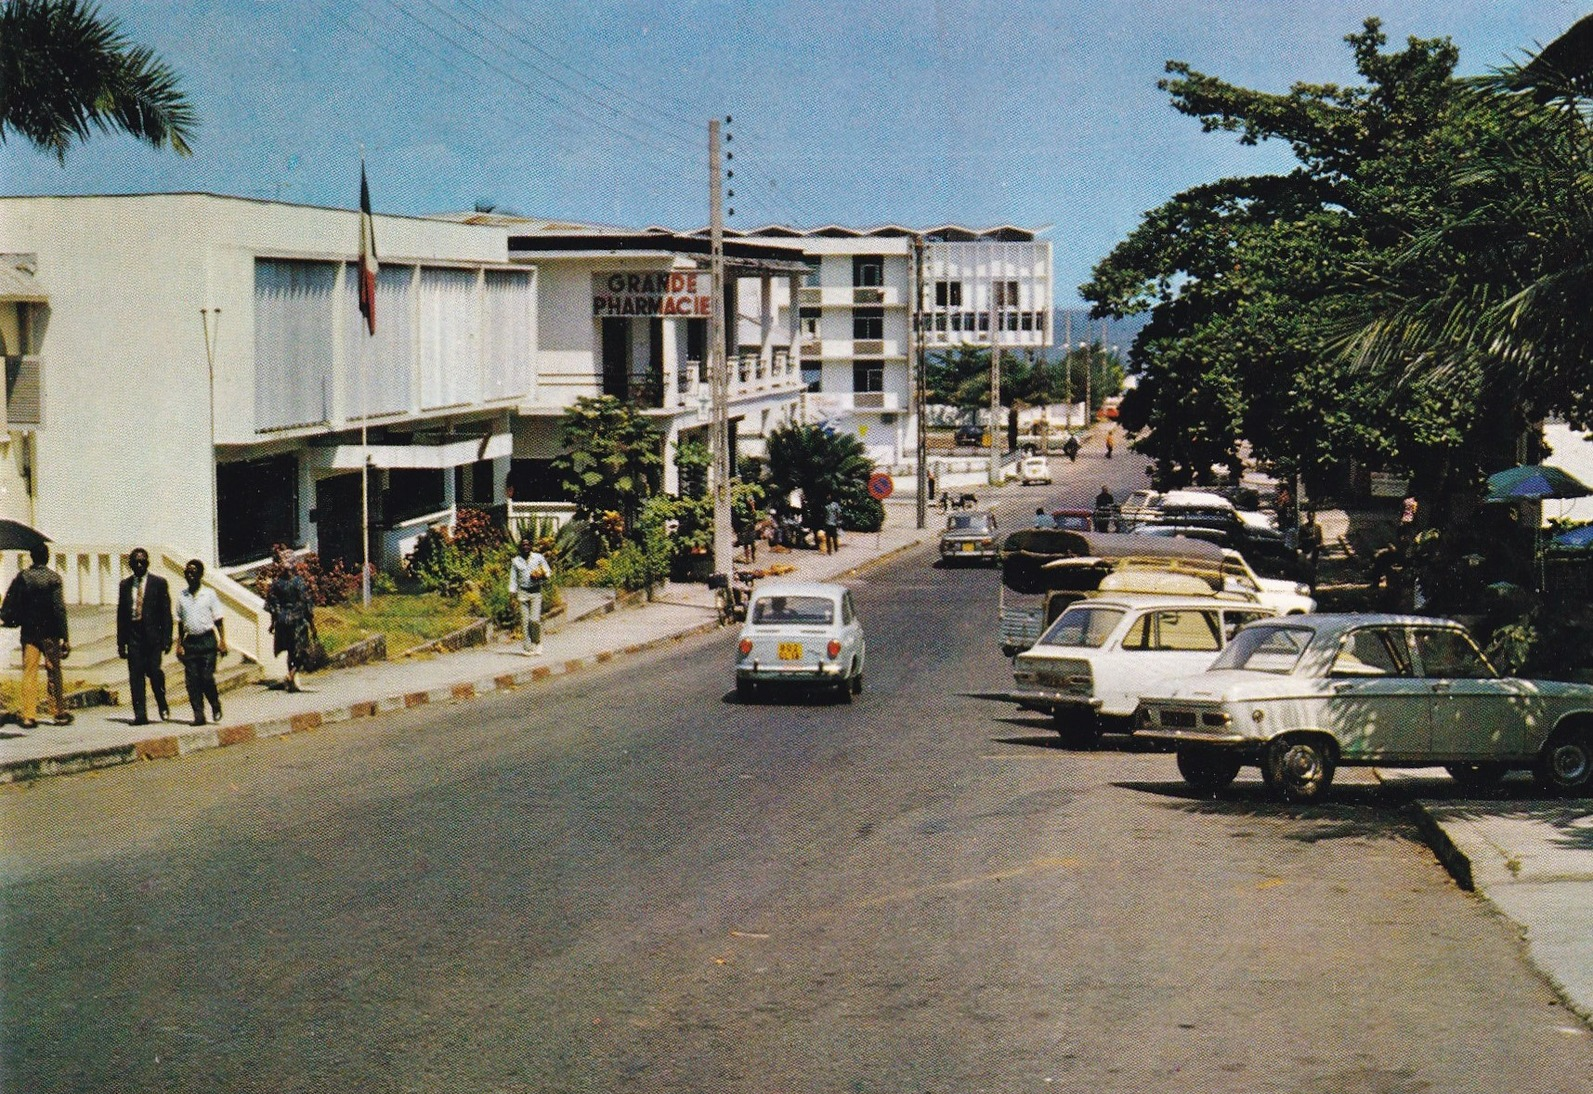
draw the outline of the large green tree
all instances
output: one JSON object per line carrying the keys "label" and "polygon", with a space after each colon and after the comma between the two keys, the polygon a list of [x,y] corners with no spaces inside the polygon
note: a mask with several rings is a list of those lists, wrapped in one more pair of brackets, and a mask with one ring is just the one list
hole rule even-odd
{"label": "large green tree", "polygon": [[861,441],[855,436],[833,432],[817,425],[792,424],[772,430],[768,438],[768,471],[771,496],[782,502],[794,490],[802,490],[804,522],[810,527],[820,526],[824,506],[833,498],[842,504],[845,526],[854,530],[875,531],[883,518],[882,505],[867,492],[867,483],[874,466]]}
{"label": "large green tree", "polygon": [[1373,19],[1348,39],[1363,86],[1297,85],[1283,95],[1243,89],[1171,61],[1163,86],[1178,110],[1199,119],[1205,130],[1238,133],[1242,143],[1288,142],[1299,164],[1285,174],[1227,179],[1181,193],[1155,211],[1099,265],[1082,291],[1100,314],[1152,313],[1130,356],[1143,381],[1123,403],[1124,425],[1142,432],[1135,444],[1157,460],[1172,481],[1199,479],[1212,464],[1232,463],[1242,441],[1257,455],[1304,473],[1310,485],[1326,485],[1348,456],[1415,468],[1452,440],[1469,404],[1452,388],[1393,384],[1388,370],[1350,375],[1327,349],[1352,309],[1344,295],[1383,254],[1432,221],[1448,168],[1463,150],[1465,108],[1452,74],[1457,54],[1447,39],[1409,40],[1403,50],[1386,53],[1379,23]]}
{"label": "large green tree", "polygon": [[151,145],[188,156],[197,116],[179,87],[177,75],[148,48],[134,44],[123,35],[116,20],[101,15],[95,7],[80,0],[8,0],[0,9],[0,142],[13,133],[64,162],[68,148],[87,139],[93,130],[124,132]]}
{"label": "large green tree", "polygon": [[663,438],[656,425],[633,407],[610,395],[580,398],[566,411],[561,424],[565,452],[552,460],[552,469],[560,476],[562,487],[582,518],[595,519],[610,511],[621,514],[626,530],[634,529],[641,505],[661,488],[663,466]]}

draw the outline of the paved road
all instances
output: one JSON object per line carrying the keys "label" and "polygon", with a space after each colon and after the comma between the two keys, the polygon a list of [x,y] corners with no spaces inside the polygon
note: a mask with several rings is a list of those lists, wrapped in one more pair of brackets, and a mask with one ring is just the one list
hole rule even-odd
{"label": "paved road", "polygon": [[1375,784],[1347,779],[1326,806],[1287,808],[1246,787],[1217,803],[1188,797],[1164,754],[1064,751],[1045,722],[980,697],[1006,685],[1006,663],[989,643],[994,572],[931,567],[928,548],[857,583],[872,646],[868,690],[857,705],[735,703],[729,673],[733,635],[725,631],[539,688],[141,767],[49,780],[4,798],[3,1089],[23,1091],[616,1091],[1234,1090],[1308,1092],[1593,1091],[1593,1039],[1530,969],[1505,922],[1455,886]]}

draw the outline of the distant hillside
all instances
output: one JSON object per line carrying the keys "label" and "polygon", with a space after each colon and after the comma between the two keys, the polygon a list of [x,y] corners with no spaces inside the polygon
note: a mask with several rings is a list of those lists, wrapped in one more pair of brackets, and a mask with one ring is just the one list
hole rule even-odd
{"label": "distant hillside", "polygon": [[1053,341],[1060,350],[1071,323],[1071,335],[1073,343],[1102,341],[1102,328],[1104,322],[1106,334],[1105,342],[1108,347],[1119,346],[1119,352],[1125,356],[1134,338],[1149,320],[1147,315],[1139,315],[1123,320],[1091,320],[1087,309],[1075,309],[1057,308],[1054,313]]}

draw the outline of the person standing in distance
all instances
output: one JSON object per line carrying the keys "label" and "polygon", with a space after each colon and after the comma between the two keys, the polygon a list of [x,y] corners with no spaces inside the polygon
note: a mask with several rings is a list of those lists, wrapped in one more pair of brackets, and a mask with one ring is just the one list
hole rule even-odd
{"label": "person standing in distance", "polygon": [[186,686],[196,726],[205,726],[204,703],[208,699],[213,719],[218,721],[223,717],[215,677],[217,658],[227,653],[221,604],[214,590],[202,585],[204,563],[198,559],[190,559],[183,568],[187,586],[178,595],[176,610],[176,655],[184,664]]}
{"label": "person standing in distance", "polygon": [[509,577],[510,593],[517,598],[522,622],[522,654],[526,656],[538,656],[542,655],[541,612],[543,591],[546,581],[552,576],[550,567],[545,557],[534,549],[533,541],[527,536],[521,539],[518,553],[511,562]]}
{"label": "person standing in distance", "polygon": [[832,553],[839,548],[839,534],[842,516],[842,507],[837,499],[831,498],[823,508],[823,528],[825,540],[825,553]]}
{"label": "person standing in distance", "polygon": [[49,565],[49,546],[41,540],[30,548],[32,565],[14,578],[0,606],[0,624],[19,627],[23,654],[23,674],[19,698],[21,726],[25,729],[36,728],[41,662],[46,672],[50,698],[57,725],[70,725],[74,718],[65,708],[61,661],[70,654],[62,578]]}
{"label": "person standing in distance", "polygon": [[298,692],[297,674],[301,669],[310,644],[313,619],[313,601],[307,584],[296,568],[291,549],[284,547],[278,554],[278,572],[269,585],[264,600],[264,609],[271,616],[274,653],[286,654],[287,674],[284,686],[288,692]]}
{"label": "person standing in distance", "polygon": [[168,582],[161,576],[149,573],[149,555],[146,549],[137,546],[128,555],[128,565],[132,575],[120,582],[117,612],[117,644],[119,656],[127,661],[134,726],[148,724],[146,693],[146,681],[153,692],[160,720],[165,721],[169,716],[162,659],[172,646],[173,626],[172,605]]}

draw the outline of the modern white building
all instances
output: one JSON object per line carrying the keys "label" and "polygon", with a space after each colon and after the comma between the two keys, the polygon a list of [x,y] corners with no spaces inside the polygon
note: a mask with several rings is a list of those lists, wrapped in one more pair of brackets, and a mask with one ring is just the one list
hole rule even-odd
{"label": "modern white building", "polygon": [[[665,436],[665,489],[673,493],[679,487],[674,456],[684,439],[710,446],[709,340],[711,295],[708,239],[654,228],[640,231],[510,222],[507,251],[513,261],[536,266],[540,292],[536,396],[522,405],[515,422],[514,476],[517,498],[555,496],[547,465],[563,448],[558,426],[561,415],[579,397],[609,394],[644,410]],[[769,431],[791,420],[804,383],[798,366],[799,334],[794,316],[778,314],[778,300],[789,298],[806,270],[799,246],[732,239],[725,241],[725,351],[729,372],[727,415],[733,451],[756,452]]]}
{"label": "modern white building", "polygon": [[900,469],[915,463],[918,425],[913,396],[917,374],[915,328],[921,329],[924,352],[998,344],[1005,351],[1039,350],[1052,345],[1052,246],[1041,230],[1006,226],[975,228],[951,225],[916,230],[895,225],[861,228],[830,226],[809,229],[769,226],[737,234],[742,239],[798,245],[809,265],[795,296],[779,295],[777,324],[789,323],[794,309],[799,333],[804,392],[799,417],[857,436],[879,466]]}
{"label": "modern white building", "polygon": [[358,213],[196,193],[113,196],[0,198],[0,330],[7,371],[5,435],[0,444],[0,510],[63,543],[163,547],[226,567],[266,557],[273,543],[308,546],[355,563],[361,558],[361,466],[370,465],[369,514],[377,559],[457,500],[493,500],[510,465],[516,410],[536,398],[537,271],[509,261],[502,229],[428,219],[379,215],[374,227],[380,259],[374,336],[357,307]]}

